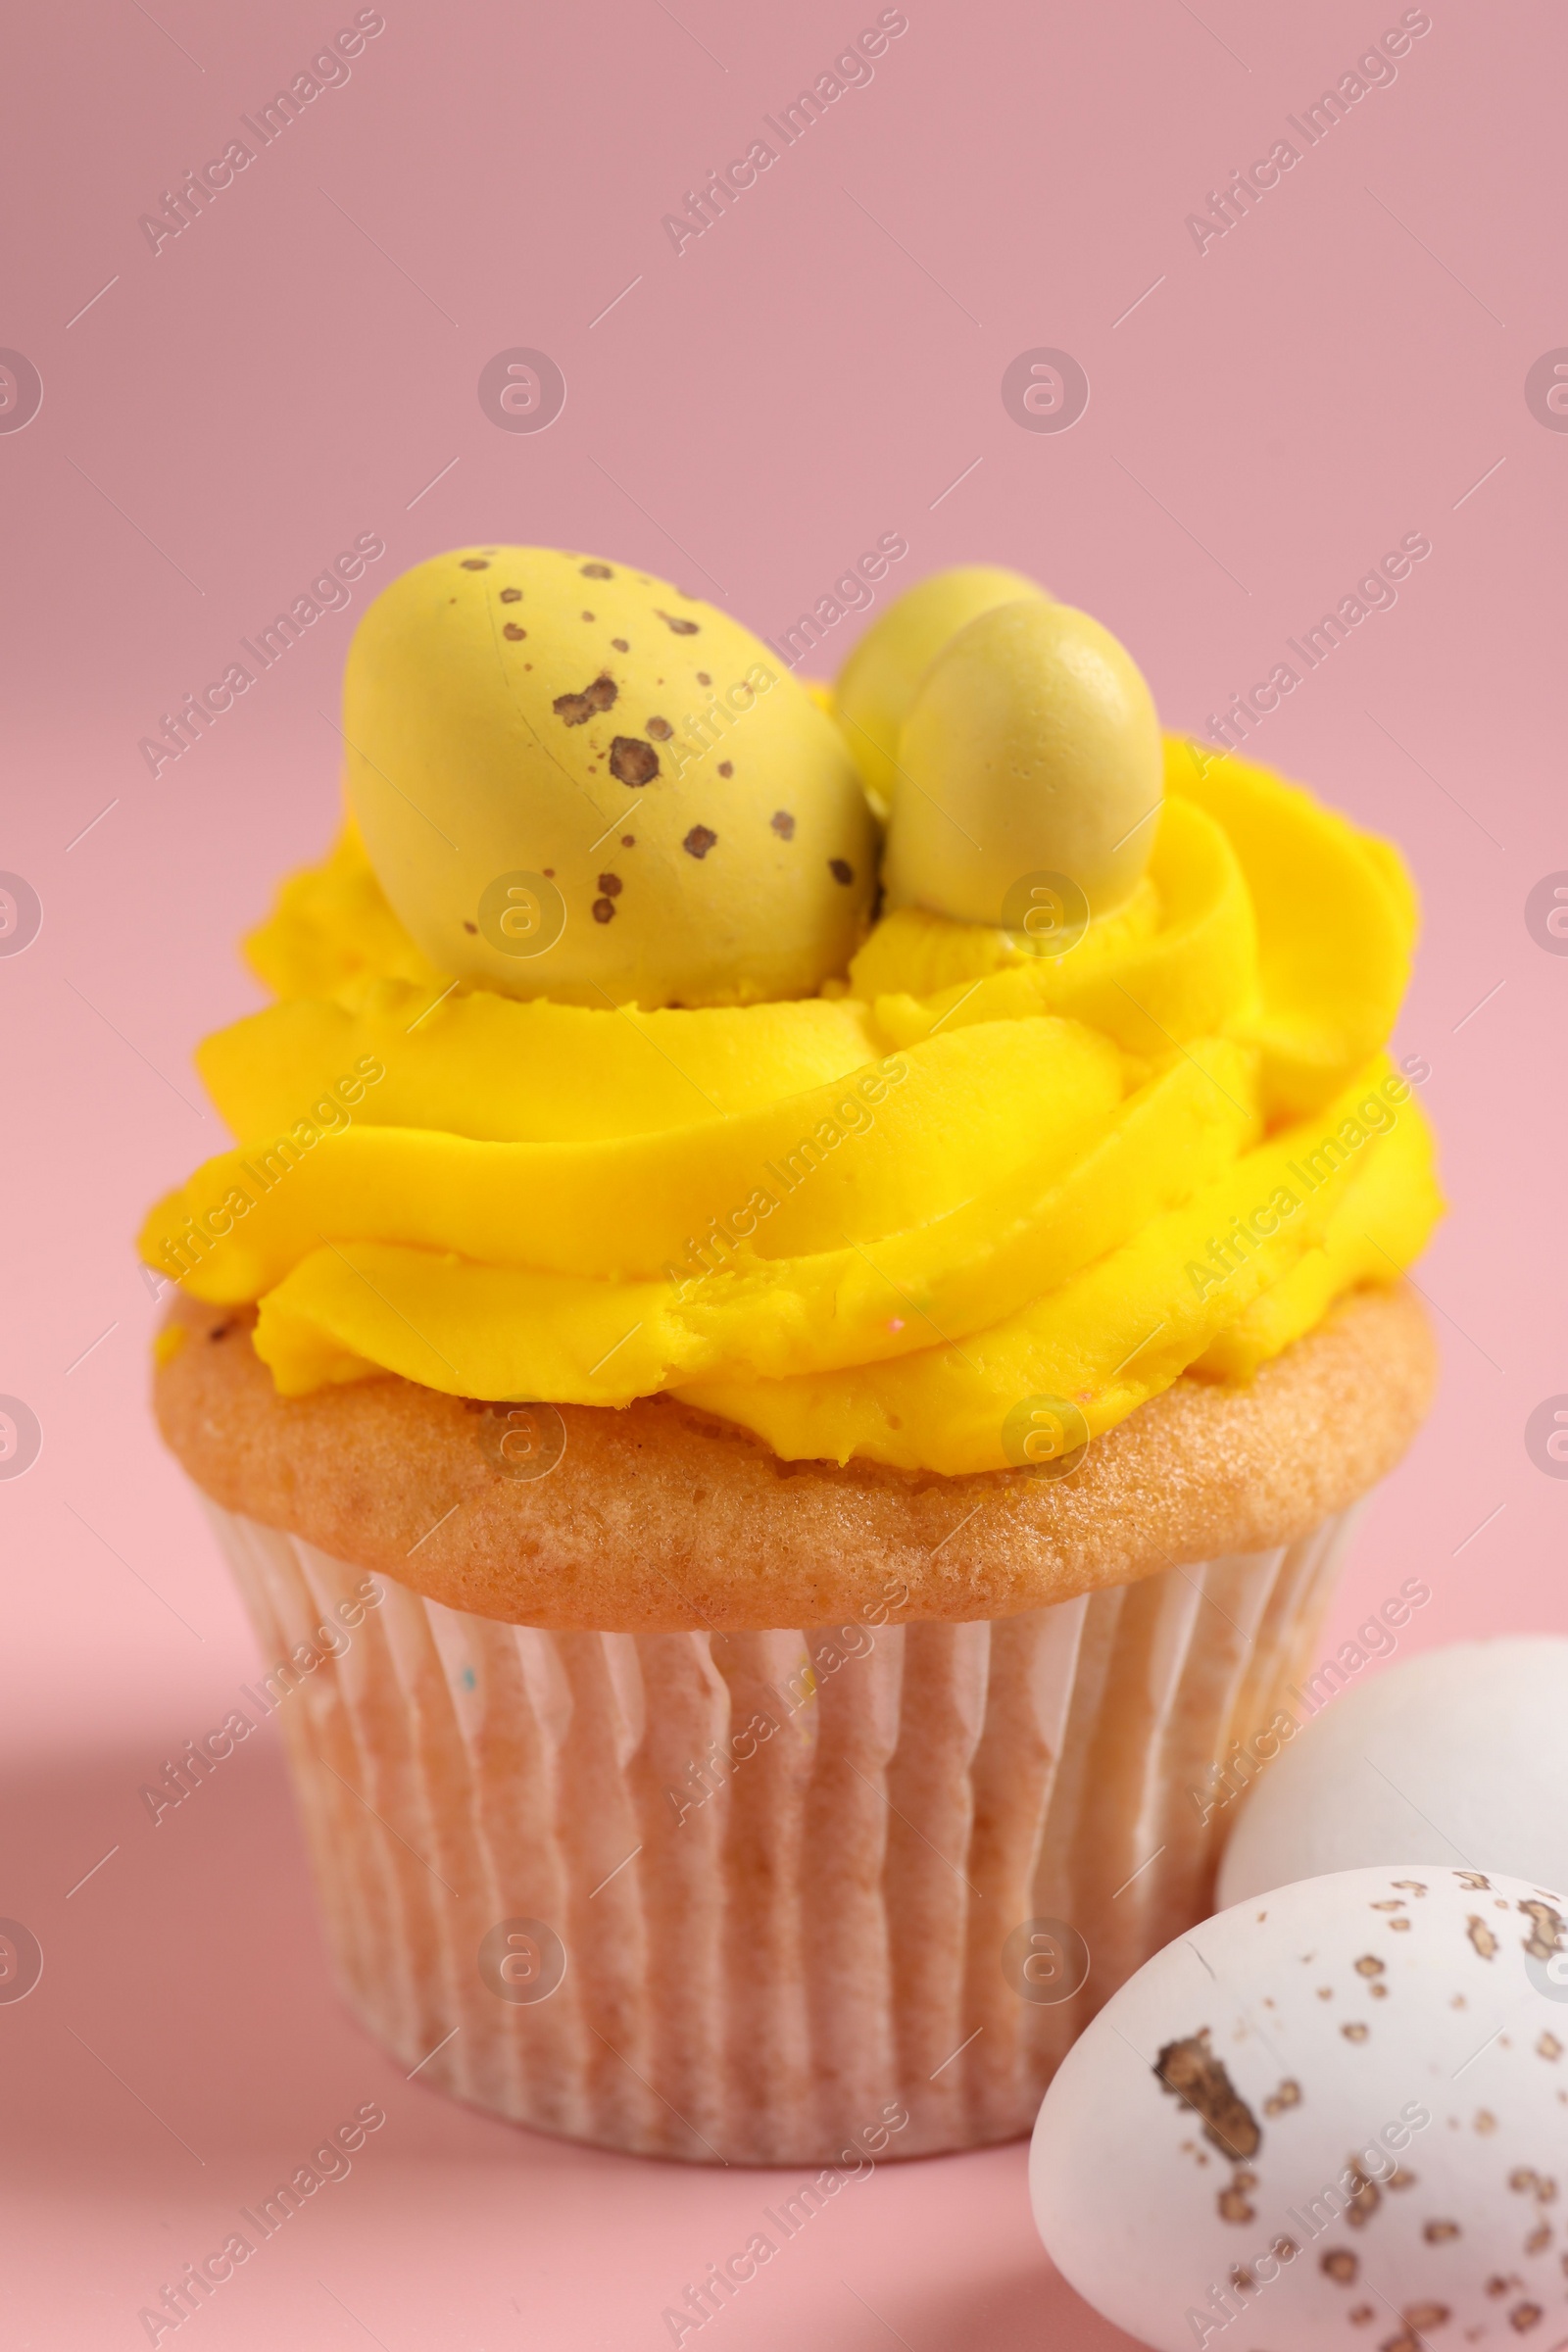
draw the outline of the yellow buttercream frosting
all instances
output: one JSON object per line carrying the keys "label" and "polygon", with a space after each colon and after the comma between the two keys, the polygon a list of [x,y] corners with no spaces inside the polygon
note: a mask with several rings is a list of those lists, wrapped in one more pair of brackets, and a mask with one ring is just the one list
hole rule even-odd
{"label": "yellow buttercream frosting", "polygon": [[753,1431],[783,1457],[853,1458],[957,1475],[1029,1459],[1015,1434],[1043,1400],[1092,1437],[1187,1373],[1242,1380],[1312,1326],[1347,1290],[1391,1279],[1418,1253],[1440,1209],[1427,1123],[1385,1049],[1408,975],[1416,907],[1398,854],[1266,770],[1170,739],[1158,830],[1146,877],[1063,956],[1039,956],[1017,936],[906,907],[878,923],[843,979],[812,998],[728,1008],[586,1007],[456,986],[426,962],[386,904],[352,826],[320,865],[290,880],[249,953],[278,1001],[205,1042],[198,1066],[237,1143],[153,1210],[141,1240],[147,1262],[215,1303],[259,1302],[256,1345],[285,1395],[390,1371],[453,1395],[617,1406],[667,1390]]}

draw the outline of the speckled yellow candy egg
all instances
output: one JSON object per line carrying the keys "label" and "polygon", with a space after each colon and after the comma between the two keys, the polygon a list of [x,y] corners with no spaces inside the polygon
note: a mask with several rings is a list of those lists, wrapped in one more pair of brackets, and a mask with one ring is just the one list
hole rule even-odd
{"label": "speckled yellow candy egg", "polygon": [[996,606],[1021,599],[1045,599],[1048,592],[1020,573],[1001,566],[956,566],[932,575],[896,600],[862,634],[840,671],[835,688],[835,710],[866,786],[881,812],[892,806],[898,786],[898,739],[927,669],[946,643],[969,622]]}
{"label": "speckled yellow candy egg", "polygon": [[884,872],[890,906],[919,906],[956,919],[1018,929],[1031,883],[1043,875],[1063,879],[1097,916],[1127,898],[1148,864],[1162,792],[1162,749],[1154,704],[1140,671],[1119,642],[1091,615],[1036,598],[993,608],[947,643],[928,670],[899,740],[900,786],[890,817]]}
{"label": "speckled yellow candy egg", "polygon": [[488,546],[439,556],[403,574],[366,612],[349,655],[343,699],[349,797],[386,898],[420,948],[443,970],[514,996],[582,1004],[724,1004],[807,995],[844,967],[862,934],[875,882],[875,823],[840,732],[757,638],[721,612],[634,567],[557,550]]}

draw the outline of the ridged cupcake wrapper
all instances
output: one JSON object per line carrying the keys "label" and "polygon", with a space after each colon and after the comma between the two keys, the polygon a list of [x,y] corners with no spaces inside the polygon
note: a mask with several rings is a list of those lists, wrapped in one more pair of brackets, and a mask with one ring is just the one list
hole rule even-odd
{"label": "ridged cupcake wrapper", "polygon": [[1290,1546],[1191,1565],[1038,1611],[978,1624],[900,1623],[895,1587],[884,1624],[726,1635],[556,1633],[459,1612],[328,1556],[303,1541],[209,1505],[263,1642],[342,1991],[368,2028],[420,2079],[532,2128],[619,2149],[698,2161],[840,2164],[1001,2141],[1028,2132],[1053,2070],[1091,2015],[1143,1960],[1207,1912],[1226,1813],[1216,1802],[1214,1765],[1266,1730],[1301,1673],[1331,1585],[1348,1514]]}

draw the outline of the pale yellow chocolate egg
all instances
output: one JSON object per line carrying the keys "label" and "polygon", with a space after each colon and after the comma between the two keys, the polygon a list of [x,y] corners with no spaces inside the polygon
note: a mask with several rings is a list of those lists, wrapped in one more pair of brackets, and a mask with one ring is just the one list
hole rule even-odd
{"label": "pale yellow chocolate egg", "polygon": [[1034,597],[992,609],[957,633],[931,663],[899,740],[900,780],[889,825],[883,871],[889,906],[919,906],[953,918],[1017,930],[1054,953],[1089,920],[1125,901],[1147,867],[1162,792],[1162,750],[1154,704],[1143,676],[1121,644],[1091,615]]}
{"label": "pale yellow chocolate egg", "polygon": [[732,1004],[809,994],[845,967],[863,934],[876,879],[876,825],[840,731],[760,641],[723,612],[634,567],[556,550],[492,546],[444,554],[406,572],[367,611],[350,651],[343,697],[349,796],[379,882],[405,927],[439,969],[509,994],[587,1004]]}
{"label": "pale yellow chocolate egg", "polygon": [[835,712],[874,804],[883,815],[895,800],[898,783],[897,742],[927,669],[944,645],[969,622],[991,608],[1022,598],[1046,598],[1048,592],[1020,573],[999,566],[956,566],[932,575],[897,599],[863,633],[842,667],[835,685]]}

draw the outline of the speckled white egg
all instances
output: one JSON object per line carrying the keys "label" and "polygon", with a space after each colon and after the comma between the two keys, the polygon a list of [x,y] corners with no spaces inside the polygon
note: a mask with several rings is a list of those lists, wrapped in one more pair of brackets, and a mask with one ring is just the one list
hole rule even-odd
{"label": "speckled white egg", "polygon": [[1219,2346],[1226,2352],[1319,2352],[1336,2345],[1407,2352],[1526,2344],[1556,2352],[1568,2335],[1568,1936],[1562,1895],[1495,1873],[1396,1865],[1304,1880],[1220,1913],[1156,1954],[1114,1995],[1068,2053],[1041,2108],[1029,2160],[1033,2213],[1050,2255],[1073,2286],[1105,2317],[1161,2352]]}
{"label": "speckled white egg", "polygon": [[[1434,1864],[1477,1865],[1568,1886],[1568,1639],[1513,1637],[1436,1649],[1349,1688],[1303,1724],[1243,1799],[1222,1862],[1217,1900],[1226,1905],[1307,1876],[1373,1865],[1396,1853]],[[1345,1678],[1331,1663],[1305,1694],[1321,1704]],[[1371,1651],[1376,1619],[1359,1635],[1357,1655]]]}

